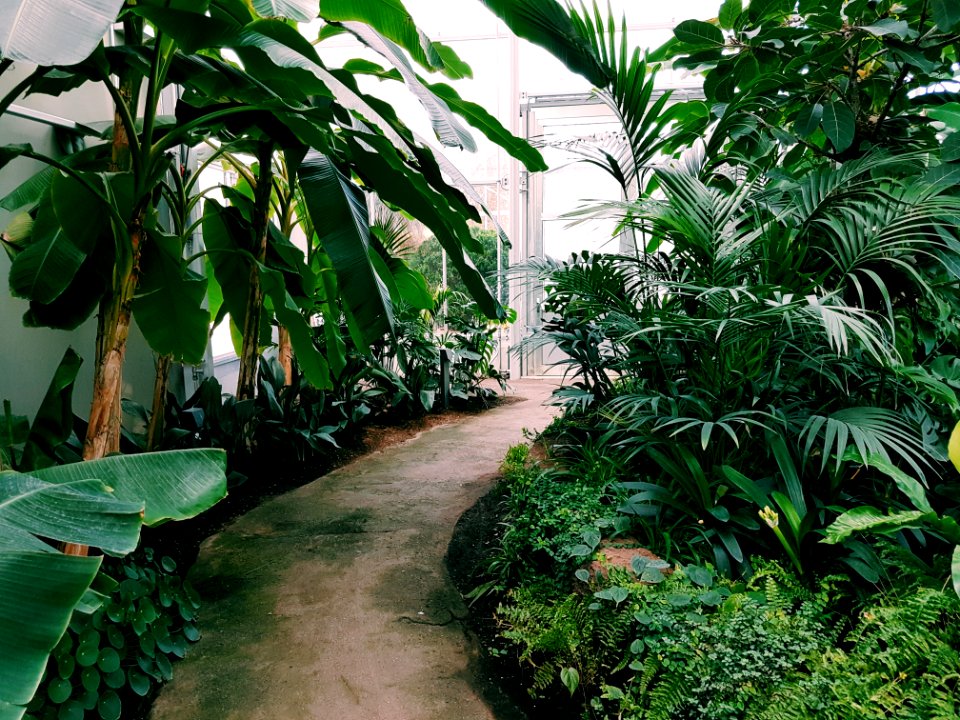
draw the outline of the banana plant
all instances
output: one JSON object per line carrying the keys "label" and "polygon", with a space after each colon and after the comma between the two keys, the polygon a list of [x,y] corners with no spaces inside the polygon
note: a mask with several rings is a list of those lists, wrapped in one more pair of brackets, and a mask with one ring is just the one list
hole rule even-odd
{"label": "banana plant", "polygon": [[[148,0],[123,6],[125,48],[98,47],[75,66],[42,66],[0,102],[2,110],[26,91],[58,94],[92,79],[103,84],[115,102],[115,119],[101,137],[108,142],[61,159],[46,157],[24,145],[0,150],[0,167],[19,157],[41,160],[51,168],[4,199],[3,207],[20,211],[4,245],[14,257],[10,283],[14,293],[31,301],[26,324],[74,328],[100,308],[93,403],[85,446],[85,458],[99,457],[117,448],[120,380],[130,323],[136,321],[158,354],[196,363],[203,353],[210,316],[202,306],[205,279],[191,272],[181,257],[186,237],[163,224],[159,207],[161,197],[181,217],[186,203],[182,170],[172,151],[220,133],[276,138],[278,147],[314,148],[332,157],[344,175],[378,191],[384,201],[419,216],[435,231],[487,315],[498,316],[502,312],[464,252],[475,248],[464,217],[478,219],[477,209],[443,179],[445,164],[404,126],[387,105],[360,93],[349,71],[328,70],[314,46],[275,13],[288,12],[290,21],[316,17],[316,3],[244,3],[239,0],[216,0],[189,5]],[[324,3],[334,20],[368,25],[429,69],[460,78],[470,71],[448,48],[408,32],[413,22],[399,4],[382,13],[379,3]],[[172,84],[184,88],[175,119],[159,115],[159,97]],[[440,103],[431,103],[437,127],[454,127]],[[370,287],[340,282],[340,291],[362,299]],[[274,308],[297,311],[276,285]],[[485,129],[507,143],[508,134],[484,118]],[[55,13],[53,6],[25,2],[30,9]],[[451,101],[450,110],[469,117],[470,110]],[[241,71],[224,53],[235,53],[244,63]],[[91,3],[80,2],[78,13],[92,13]],[[443,129],[437,136],[454,141]],[[173,308],[178,322],[168,322]]]}
{"label": "banana plant", "polygon": [[24,472],[0,471],[0,582],[4,590],[0,597],[0,720],[19,720],[40,681],[49,655],[65,631],[73,611],[97,575],[103,557],[79,557],[61,553],[44,540],[93,547],[112,555],[123,555],[136,549],[141,526],[194,517],[226,495],[225,454],[217,450],[189,450],[114,457]]}

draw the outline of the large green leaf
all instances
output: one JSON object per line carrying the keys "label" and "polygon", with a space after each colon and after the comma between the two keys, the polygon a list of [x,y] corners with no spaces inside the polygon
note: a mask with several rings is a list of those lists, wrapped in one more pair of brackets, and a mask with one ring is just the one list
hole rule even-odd
{"label": "large green leaf", "polygon": [[0,720],[20,720],[41,679],[50,654],[66,630],[74,608],[96,576],[102,560],[98,557],[71,557],[49,552],[9,549],[0,541],[0,581],[4,589],[0,596]]}
{"label": "large green leaf", "polygon": [[325,20],[337,22],[357,21],[365,23],[382,35],[406,50],[418,64],[429,69],[438,70],[455,79],[470,76],[469,68],[448,48],[432,41],[416,26],[412,17],[399,0],[324,0],[321,4],[321,14]]}
{"label": "large green leaf", "polygon": [[0,32],[0,56],[7,59],[24,61],[41,65],[70,65],[83,60],[94,50],[116,19],[124,0],[0,0],[0,17],[4,18],[3,28]]}
{"label": "large green leaf", "polygon": [[15,257],[9,272],[9,284],[11,293],[15,296],[46,304],[51,303],[64,292],[74,279],[87,256],[86,252],[77,246],[68,236],[57,219],[51,200],[48,196],[41,205],[28,243]]}
{"label": "large green leaf", "polygon": [[931,0],[930,3],[934,19],[940,29],[945,32],[951,32],[960,28],[960,5],[954,0]]}
{"label": "large green leaf", "polygon": [[456,146],[474,153],[477,148],[475,142],[469,132],[452,113],[447,103],[426,86],[417,74],[399,47],[362,23],[345,21],[344,26],[371,49],[378,53],[392,64],[410,91],[421,103],[426,111],[438,139],[445,146]]}
{"label": "large green leaf", "polygon": [[956,131],[960,131],[960,103],[954,102],[950,102],[938,107],[929,108],[925,113],[932,119],[942,122],[948,127]]}
{"label": "large green leaf", "polygon": [[367,133],[349,135],[351,157],[358,172],[367,184],[376,188],[381,198],[416,217],[429,227],[448,253],[448,258],[460,275],[481,312],[492,318],[503,317],[503,309],[494,298],[484,280],[469,257],[464,251],[464,247],[475,246],[476,242],[470,235],[469,228],[462,215],[453,211],[447,198],[428,185],[423,176],[409,168],[393,147],[384,138]]}
{"label": "large green leaf", "polygon": [[259,15],[266,18],[279,17],[300,22],[309,22],[317,17],[320,4],[319,0],[252,0],[253,7]]}
{"label": "large green leaf", "polygon": [[29,309],[24,313],[23,322],[26,327],[45,327],[70,330],[76,329],[91,316],[96,309],[108,286],[113,267],[114,258],[112,254],[113,248],[104,243],[82,263],[66,288],[51,303],[42,303],[34,300],[30,302]]}
{"label": "large green leaf", "polygon": [[138,543],[141,524],[173,517],[189,517],[211,506],[226,493],[225,456],[221,450],[194,450],[113,457],[40,470],[27,474],[9,471],[0,473],[0,601],[0,720],[19,719],[41,680],[50,653],[64,633],[74,609],[97,574],[101,558],[64,556],[38,537],[56,541],[89,545],[117,555],[133,550]]}
{"label": "large green leaf", "polygon": [[826,536],[821,542],[828,544],[834,544],[842,542],[857,532],[871,532],[883,534],[893,533],[903,529],[917,527],[921,520],[931,517],[931,514],[921,511],[903,511],[885,515],[879,510],[873,507],[862,506],[843,513],[826,529]]}
{"label": "large green leaf", "polygon": [[259,53],[281,72],[269,74],[268,68],[261,63],[257,67],[257,72],[262,73],[261,81],[271,85],[275,75],[280,81],[290,81],[292,71],[298,73],[296,80],[305,95],[323,95],[332,97],[344,108],[360,113],[367,122],[375,126],[398,147],[408,146],[410,142],[399,133],[394,123],[380,113],[359,93],[350,87],[325,68],[315,48],[293,28],[283,22],[272,20],[262,20],[251,23],[227,43],[247,64],[257,64],[258,57],[253,53]]}
{"label": "large green leaf", "polygon": [[96,476],[94,469],[85,467],[89,463],[75,463],[78,471],[62,482],[39,479],[44,470],[36,470],[28,474],[12,471],[0,472],[0,524],[3,528],[4,539],[0,544],[40,549],[39,545],[23,535],[40,536],[63,542],[94,546],[111,553],[124,554],[135,549],[139,536],[140,514],[144,506],[142,501],[131,501],[121,497]]}
{"label": "large green leaf", "polygon": [[261,285],[268,302],[267,309],[272,311],[280,324],[288,330],[298,364],[306,379],[315,387],[322,389],[329,389],[333,387],[328,363],[316,346],[313,329],[287,290],[282,272],[260,265]]}
{"label": "large green leaf", "polygon": [[33,421],[25,443],[24,450],[17,467],[22,471],[49,466],[56,463],[56,448],[68,440],[73,429],[72,392],[74,383],[83,360],[72,348],[68,348],[58,366]]}
{"label": "large green leaf", "polygon": [[484,134],[488,139],[504,148],[512,156],[523,163],[530,172],[538,172],[546,170],[547,166],[540,152],[525,141],[512,135],[499,121],[481,106],[463,99],[455,89],[444,83],[436,83],[429,86],[430,90],[441,99],[455,112],[460,115],[472,126]]}
{"label": "large green leaf", "polygon": [[902,493],[908,498],[915,509],[924,512],[932,513],[933,509],[928,500],[926,491],[922,484],[914,478],[901,470],[888,459],[877,453],[870,453],[865,460],[861,458],[860,453],[854,448],[850,448],[843,458],[860,462],[869,467],[873,467],[891,478]]}
{"label": "large green leaf", "polygon": [[674,28],[674,34],[678,40],[688,45],[700,48],[723,46],[725,42],[723,34],[719,28],[710,23],[691,19],[682,22]]}
{"label": "large green leaf", "polygon": [[842,152],[850,147],[853,142],[855,134],[855,117],[853,113],[846,105],[839,103],[825,103],[823,107],[821,123],[824,131],[837,152]]}
{"label": "large green leaf", "polygon": [[178,520],[190,518],[209,508],[226,495],[226,456],[222,450],[202,449],[172,451],[124,456],[113,456],[95,460],[43,469],[33,473],[38,479],[54,483],[68,483],[81,478],[98,478],[111,488],[117,499],[144,504],[143,523],[153,525],[169,520]]}
{"label": "large green leaf", "polygon": [[[250,269],[253,257],[250,251],[253,243],[252,228],[239,209],[235,207],[225,208],[215,200],[208,199],[205,204],[202,225],[204,241],[207,247],[209,260],[214,272],[214,277],[209,283],[214,294],[223,298],[221,311],[229,312],[234,323],[239,327],[243,326],[246,313],[246,306],[250,280]],[[270,343],[270,329],[265,321],[261,327],[260,345],[265,345]]]}
{"label": "large green leaf", "polygon": [[0,720],[19,719],[41,680],[50,653],[64,633],[76,605],[95,577],[101,561],[100,557],[68,557],[57,552],[39,537],[57,541],[92,545],[112,553],[126,553],[138,544],[143,503],[121,501],[99,480],[86,477],[62,484],[50,484],[30,475],[9,471],[0,473],[0,586],[3,590],[0,594]]}
{"label": "large green leaf", "polygon": [[597,87],[604,87],[609,79],[609,73],[592,50],[588,42],[580,36],[563,7],[554,0],[480,0],[493,12],[516,34],[546,49],[559,59],[571,70],[583,76]]}
{"label": "large green leaf", "polygon": [[208,331],[211,319],[209,311],[202,307],[207,288],[207,279],[191,271],[181,259],[181,244],[179,238],[150,230],[150,242],[145,245],[141,258],[141,280],[132,307],[134,318],[151,348],[160,355],[172,355],[177,362],[196,364],[202,362],[208,342]]}
{"label": "large green leaf", "polygon": [[313,263],[319,278],[317,289],[317,299],[323,319],[323,328],[327,363],[334,377],[338,378],[346,366],[346,344],[340,330],[342,314],[338,300],[340,296],[335,270],[329,257],[322,248],[317,248],[313,253]]}
{"label": "large green leaf", "polygon": [[309,151],[297,172],[314,229],[323,247],[336,269],[341,293],[352,314],[363,328],[368,341],[373,342],[392,330],[393,314],[388,292],[372,266],[369,255],[371,247],[368,215],[363,191],[340,171],[326,155],[316,151]]}

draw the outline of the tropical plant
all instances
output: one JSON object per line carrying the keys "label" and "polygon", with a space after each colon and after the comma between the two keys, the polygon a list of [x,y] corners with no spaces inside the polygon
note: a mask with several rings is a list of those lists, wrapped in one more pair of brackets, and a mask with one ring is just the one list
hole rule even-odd
{"label": "tropical plant", "polygon": [[[912,507],[885,514],[871,505],[858,506],[843,513],[826,529],[826,535],[822,542],[829,544],[842,543],[856,533],[865,533],[881,535],[896,535],[902,538],[905,530],[921,531],[953,546],[951,552],[951,577],[954,590],[960,597],[960,525],[952,515],[938,513],[931,504],[925,489],[918,481],[883,460],[875,459],[873,464],[890,478]],[[950,457],[954,465],[960,470],[960,422],[953,429],[950,441]]]}
{"label": "tropical plant", "polygon": [[[951,340],[944,336],[926,352],[913,346],[910,366],[902,361],[897,338],[910,327],[906,304],[936,308],[943,302],[926,267],[948,268],[956,243],[949,221],[958,204],[946,184],[900,179],[904,160],[870,157],[835,170],[817,170],[795,180],[737,185],[705,182],[686,169],[657,171],[665,199],[642,201],[629,207],[630,219],[645,238],[647,252],[639,256],[587,256],[563,264],[541,263],[549,310],[559,315],[537,342],[553,340],[576,351],[563,361],[581,373],[577,384],[558,395],[572,409],[588,407],[599,416],[599,429],[625,465],[623,475],[642,478],[626,486],[638,491],[623,509],[666,531],[681,517],[692,532],[690,551],[705,541],[723,570],[745,563],[744,542],[751,546],[760,537],[757,511],[773,509],[761,516],[800,572],[830,506],[883,490],[872,485],[873,472],[853,473],[873,457],[907,467],[919,477],[936,477],[937,431],[945,428],[937,397],[956,407],[955,391],[926,370]],[[934,435],[920,433],[921,421]]]}
{"label": "tropical plant", "polygon": [[81,603],[90,609],[101,600],[87,591],[97,575],[103,557],[79,557],[62,554],[44,540],[95,547],[111,555],[123,555],[136,549],[141,524],[151,525],[191,517],[210,507],[226,494],[225,455],[216,449],[121,456],[32,470],[29,474],[8,470],[0,473],[0,581],[5,589],[0,599],[0,625],[6,628],[0,660],[0,717],[19,719],[41,679],[47,659],[65,631],[75,608]]}
{"label": "tropical plant", "polygon": [[73,388],[82,360],[76,352],[68,348],[57,368],[31,424],[27,416],[14,416],[9,401],[4,400],[4,415],[0,422],[0,470],[9,469],[27,471],[66,462],[63,458],[62,445],[70,438],[73,431],[73,417],[72,402]]}
{"label": "tropical plant", "polygon": [[706,144],[709,158],[725,164],[741,163],[750,168],[824,161],[846,162],[883,147],[893,152],[917,149],[930,150],[949,163],[957,159],[957,138],[949,135],[942,145],[938,137],[939,123],[958,130],[957,106],[950,82],[956,76],[957,42],[960,37],[960,14],[953,3],[936,0],[861,1],[819,0],[798,4],[780,0],[745,4],[740,0],[725,0],[713,21],[687,20],[675,27],[673,40],[654,54],[659,59],[669,59],[674,67],[701,72],[712,129]]}
{"label": "tropical plant", "polygon": [[[180,574],[172,558],[159,555],[148,547],[119,560],[107,557],[98,579],[104,599],[102,605],[92,613],[74,613],[67,633],[61,638],[48,662],[43,682],[28,707],[27,720],[60,717],[86,717],[85,712],[103,718],[129,717],[142,711],[158,687],[173,677],[173,662],[185,655],[188,645],[200,638],[197,617],[200,601],[198,594]],[[118,577],[119,581],[107,581],[110,575]]]}
{"label": "tropical plant", "polygon": [[[409,261],[412,268],[422,273],[430,287],[439,290],[443,279],[443,250],[436,238],[431,236],[425,239],[410,256]],[[472,235],[483,249],[473,257],[478,271],[492,285],[496,284],[498,268],[498,257],[497,246],[500,241],[498,234],[491,230],[485,230],[474,226],[470,228]],[[457,275],[450,275],[447,280],[447,288],[455,292],[466,294],[466,289]],[[500,269],[505,275],[509,268],[509,254],[506,248],[501,248]],[[504,305],[507,301],[507,289],[504,283],[500,300]]]}
{"label": "tropical plant", "polygon": [[[46,162],[51,168],[7,197],[4,207],[23,210],[4,246],[15,256],[10,278],[14,291],[32,301],[27,322],[73,328],[101,305],[94,403],[84,455],[95,458],[117,448],[120,379],[127,332],[133,316],[156,351],[195,363],[204,350],[210,317],[202,305],[205,283],[181,258],[191,235],[189,185],[172,151],[215,136],[226,149],[251,148],[259,160],[252,207],[227,209],[209,202],[204,225],[217,278],[246,279],[241,283],[220,281],[222,299],[245,336],[243,396],[250,390],[264,325],[263,302],[290,334],[305,373],[316,385],[329,386],[328,362],[315,351],[306,315],[313,309],[286,285],[284,274],[265,264],[271,231],[274,151],[283,148],[288,185],[281,197],[286,206],[297,191],[290,183],[297,178],[307,212],[323,221],[311,223],[338,275],[348,321],[367,340],[389,330],[389,299],[372,265],[362,187],[377,190],[384,201],[420,217],[435,233],[487,315],[501,312],[462,250],[476,250],[463,217],[480,218],[465,196],[441,178],[440,168],[460,186],[464,181],[383,104],[359,92],[349,70],[327,70],[315,47],[277,15],[274,6],[256,6],[270,18],[235,0],[216,0],[189,8],[148,1],[121,8],[125,46],[118,48],[97,47],[79,63],[68,66],[42,65],[3,99],[2,110],[25,91],[56,94],[94,78],[102,83],[116,104],[116,120],[105,135],[109,142],[59,160],[42,156],[29,147],[7,147],[0,160],[28,157]],[[373,3],[324,2],[325,38],[337,32],[351,32],[401,68],[401,77],[428,107],[439,137],[447,144],[470,145],[453,114],[458,114],[536,169],[543,166],[538,154],[508,134],[497,122],[451,90],[440,101],[409,71],[405,51],[426,68],[460,78],[470,72],[448,47],[421,39],[401,5],[380,13]],[[112,21],[97,3],[80,3],[77,41],[84,39],[99,20],[104,31]],[[158,115],[160,95],[172,84],[183,86],[175,123]],[[284,4],[289,20],[304,21],[316,18],[318,2]],[[164,227],[157,211],[162,198],[173,217],[172,227]],[[39,6],[32,9],[49,20],[57,11]],[[171,306],[178,309],[176,332],[168,321]],[[15,28],[11,38],[38,16],[25,12],[24,26]],[[43,62],[57,62],[39,51],[36,57]],[[244,68],[227,59],[233,52]],[[103,212],[76,212],[96,206]]]}

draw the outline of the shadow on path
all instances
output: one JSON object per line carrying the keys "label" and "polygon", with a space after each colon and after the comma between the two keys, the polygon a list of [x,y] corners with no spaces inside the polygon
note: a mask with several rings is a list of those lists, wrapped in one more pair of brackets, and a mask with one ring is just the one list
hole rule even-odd
{"label": "shadow on path", "polygon": [[523,379],[512,384],[513,392],[525,399],[452,424],[436,427],[406,442],[363,457],[303,487],[265,503],[204,542],[191,577],[204,599],[202,614],[204,637],[175,668],[175,680],[163,689],[154,706],[151,720],[492,720],[494,715],[477,693],[471,667],[477,653],[457,619],[467,612],[445,571],[443,559],[458,517],[491,487],[507,447],[523,440],[522,429],[543,430],[553,411],[542,404],[555,386],[549,382]]}

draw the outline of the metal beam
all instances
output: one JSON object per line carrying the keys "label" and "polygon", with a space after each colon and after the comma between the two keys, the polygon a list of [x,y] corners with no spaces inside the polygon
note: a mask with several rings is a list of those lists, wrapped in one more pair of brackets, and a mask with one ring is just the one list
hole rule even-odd
{"label": "metal beam", "polygon": [[48,113],[23,106],[13,104],[6,110],[6,114],[42,124],[71,131],[80,134],[99,136],[101,132],[83,124]]}

